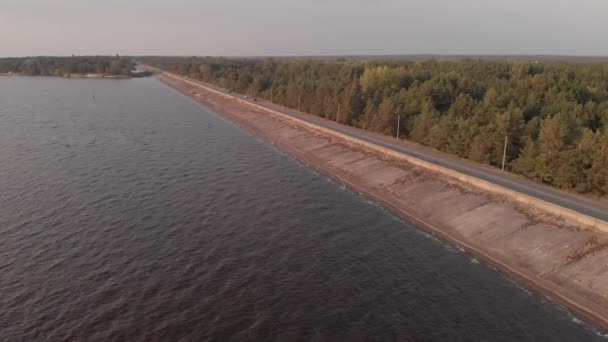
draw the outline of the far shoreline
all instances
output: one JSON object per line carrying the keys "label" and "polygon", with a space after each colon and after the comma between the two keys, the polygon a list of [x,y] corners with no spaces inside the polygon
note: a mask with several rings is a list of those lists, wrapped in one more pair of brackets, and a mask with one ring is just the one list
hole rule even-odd
{"label": "far shoreline", "polygon": [[55,75],[26,75],[18,73],[0,73],[0,76],[7,77],[33,77],[31,78],[40,77],[66,78],[89,79],[109,78],[112,79],[122,79],[135,78],[132,76],[120,75],[98,74],[77,74]]}
{"label": "far shoreline", "polygon": [[89,73],[85,74],[81,73],[74,73],[59,75],[28,75],[21,73],[0,73],[0,77],[33,77],[31,78],[40,77],[65,78],[68,79],[72,78],[75,79],[123,79],[140,78],[152,76],[153,74],[145,71],[143,72],[135,72],[131,75],[118,75],[99,73]]}

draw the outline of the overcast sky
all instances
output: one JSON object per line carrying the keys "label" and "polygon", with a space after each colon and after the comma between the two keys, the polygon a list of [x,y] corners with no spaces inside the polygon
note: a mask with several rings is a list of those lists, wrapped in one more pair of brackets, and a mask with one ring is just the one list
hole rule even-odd
{"label": "overcast sky", "polygon": [[608,1],[604,0],[304,0],[89,0],[0,0],[0,56],[95,54],[152,55],[335,55],[372,54],[539,54],[608,55]]}

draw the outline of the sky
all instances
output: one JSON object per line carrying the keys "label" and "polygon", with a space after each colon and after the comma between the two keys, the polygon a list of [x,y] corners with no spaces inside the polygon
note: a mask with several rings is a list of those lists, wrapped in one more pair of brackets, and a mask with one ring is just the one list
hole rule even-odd
{"label": "sky", "polygon": [[0,0],[0,56],[69,55],[119,54],[128,55],[269,56],[428,54],[543,54],[566,55],[608,55],[608,0],[312,0],[85,0]]}

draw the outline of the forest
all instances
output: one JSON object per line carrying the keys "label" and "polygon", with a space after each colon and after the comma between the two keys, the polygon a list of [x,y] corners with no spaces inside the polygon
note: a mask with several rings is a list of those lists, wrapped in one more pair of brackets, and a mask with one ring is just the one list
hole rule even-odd
{"label": "forest", "polygon": [[131,58],[120,57],[118,55],[114,57],[110,56],[83,56],[61,57],[34,57],[12,58],[0,58],[0,73],[12,73],[27,76],[68,76],[74,74],[98,74],[120,76],[132,76],[132,71],[135,66],[135,61]]}
{"label": "forest", "polygon": [[565,190],[605,197],[608,193],[608,65],[526,61],[491,61],[471,60],[449,61],[377,61],[261,58],[257,59],[174,57],[145,57],[141,61],[172,72],[198,79],[343,123],[387,135],[396,135],[398,121],[400,137],[461,157],[498,167],[502,166],[503,153],[506,141],[506,170]]}

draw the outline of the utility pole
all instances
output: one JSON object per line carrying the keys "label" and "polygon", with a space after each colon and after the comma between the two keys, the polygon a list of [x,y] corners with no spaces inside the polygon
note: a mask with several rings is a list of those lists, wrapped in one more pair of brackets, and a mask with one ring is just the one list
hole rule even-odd
{"label": "utility pole", "polygon": [[338,103],[338,107],[337,112],[336,122],[338,122],[339,124],[340,112],[340,103]]}
{"label": "utility pole", "polygon": [[506,170],[505,169],[506,155],[507,150],[508,136],[505,136],[504,148],[503,152],[502,165],[502,171]]}
{"label": "utility pole", "polygon": [[400,114],[397,114],[397,123],[396,138],[399,139],[400,127]]}
{"label": "utility pole", "polygon": [[273,103],[273,86],[271,86],[271,93],[270,102]]}
{"label": "utility pole", "polygon": [[298,95],[298,111],[302,111],[300,110],[301,108],[300,104],[301,102],[300,103],[301,97],[301,95]]}

